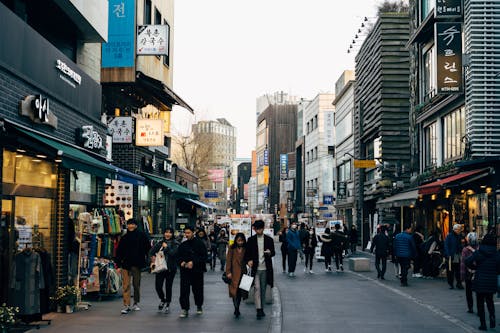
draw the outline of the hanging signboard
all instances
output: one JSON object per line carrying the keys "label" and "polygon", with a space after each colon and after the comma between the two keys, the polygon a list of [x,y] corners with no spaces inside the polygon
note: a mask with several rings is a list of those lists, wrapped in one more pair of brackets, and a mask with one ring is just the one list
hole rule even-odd
{"label": "hanging signboard", "polygon": [[437,94],[457,94],[463,92],[462,67],[462,24],[457,22],[450,23],[435,23],[435,35],[437,55]]}
{"label": "hanging signboard", "polygon": [[354,168],[374,168],[376,165],[375,160],[354,160]]}
{"label": "hanging signboard", "polygon": [[134,56],[135,12],[135,0],[109,0],[108,25],[108,42],[102,44],[102,68],[123,67],[133,67],[135,58]]}
{"label": "hanging signboard", "polygon": [[325,145],[328,146],[333,146],[335,145],[335,141],[334,128],[335,127],[334,122],[334,111],[324,111],[325,124],[324,125],[325,141]]}
{"label": "hanging signboard", "polygon": [[138,26],[137,35],[137,55],[168,55],[168,30],[167,25],[145,25],[143,26]]}
{"label": "hanging signboard", "polygon": [[164,144],[163,121],[158,119],[136,119],[136,143],[135,141],[136,146],[163,146]]}
{"label": "hanging signboard", "polygon": [[462,5],[462,0],[436,0],[436,8],[435,13],[436,18],[448,18],[461,17],[463,8]]}
{"label": "hanging signboard", "polygon": [[280,178],[282,179],[286,179],[288,174],[288,155],[286,154],[280,154]]}
{"label": "hanging signboard", "polygon": [[132,131],[133,127],[132,126],[133,122],[132,121],[132,117],[116,117],[109,123],[108,128],[112,135],[113,143],[132,143]]}

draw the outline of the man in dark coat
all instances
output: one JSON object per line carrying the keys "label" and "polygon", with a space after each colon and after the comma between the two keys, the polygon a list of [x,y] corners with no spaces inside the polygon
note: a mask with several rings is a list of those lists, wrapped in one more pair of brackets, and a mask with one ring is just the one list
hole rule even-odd
{"label": "man in dark coat", "polygon": [[[126,314],[133,310],[139,312],[141,271],[146,265],[147,256],[150,249],[150,243],[148,238],[144,232],[137,230],[137,222],[134,218],[127,220],[127,232],[121,239],[118,245],[116,256],[116,262],[122,269],[123,291],[123,300],[124,308],[121,312],[122,314]],[[130,305],[131,296],[130,291],[130,284],[132,279],[134,294],[134,303],[132,307]]]}
{"label": "man in dark coat", "polygon": [[479,330],[487,330],[485,318],[485,313],[484,302],[486,302],[488,308],[490,323],[490,328],[495,328],[496,324],[495,315],[495,310],[493,298],[494,293],[497,292],[497,275],[500,274],[500,255],[496,248],[496,236],[493,234],[487,234],[483,239],[478,250],[475,252],[465,260],[465,265],[471,269],[475,269],[474,277],[472,283],[472,289],[476,292],[478,315],[480,319],[480,325]]}
{"label": "man in dark coat", "polygon": [[449,233],[445,239],[444,244],[444,254],[447,259],[447,278],[450,289],[454,289],[453,281],[455,277],[457,289],[463,289],[460,276],[460,264],[462,248],[461,241],[462,240],[461,233],[462,226],[459,224],[455,224],[453,227],[453,231]]}
{"label": "man in dark coat", "polygon": [[253,225],[256,234],[252,236],[248,239],[244,260],[251,269],[252,275],[254,278],[254,285],[255,293],[254,297],[257,314],[257,319],[260,319],[266,315],[263,310],[265,301],[265,297],[267,285],[273,286],[273,273],[272,258],[275,254],[274,243],[273,238],[263,234],[264,230],[264,221],[260,220],[256,220]]}
{"label": "man in dark coat", "polygon": [[407,287],[408,285],[407,280],[408,270],[410,266],[410,260],[416,256],[416,249],[414,241],[412,235],[412,229],[411,225],[406,225],[404,231],[396,235],[393,246],[394,248],[394,253],[401,267],[401,275],[400,279],[401,283],[401,286]]}
{"label": "man in dark coat", "polygon": [[[372,254],[375,248],[375,265],[377,272],[377,278],[384,280],[384,277],[386,270],[387,257],[389,253],[390,249],[390,243],[391,243],[389,238],[386,234],[386,227],[382,226],[378,231],[377,235],[373,239],[372,244],[370,250]],[[380,263],[383,266],[380,269]]]}
{"label": "man in dark coat", "polygon": [[203,291],[204,283],[204,272],[206,272],[206,263],[208,255],[207,248],[203,242],[198,238],[194,237],[194,229],[190,226],[185,226],[184,233],[186,240],[179,245],[178,249],[177,258],[180,269],[180,297],[179,299],[182,310],[180,317],[183,318],[187,317],[190,305],[189,299],[190,295],[190,290],[192,289],[196,306],[197,306],[197,314],[202,314],[203,312],[202,308],[204,299]]}
{"label": "man in dark coat", "polygon": [[339,269],[344,272],[343,263],[343,252],[346,241],[347,243],[347,238],[344,233],[340,230],[341,225],[339,224],[335,224],[335,227],[334,225],[335,230],[332,234],[332,245],[335,258],[336,269],[339,273]]}

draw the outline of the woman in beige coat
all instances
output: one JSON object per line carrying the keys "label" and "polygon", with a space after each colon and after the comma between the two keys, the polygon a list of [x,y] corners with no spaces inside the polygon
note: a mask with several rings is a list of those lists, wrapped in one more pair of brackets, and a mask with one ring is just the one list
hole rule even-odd
{"label": "woman in beige coat", "polygon": [[229,296],[233,299],[233,303],[235,308],[234,315],[237,319],[240,315],[239,306],[242,298],[246,298],[248,294],[244,290],[239,289],[239,285],[242,275],[246,273],[247,270],[244,261],[244,257],[246,246],[246,239],[244,233],[238,233],[235,237],[234,242],[229,249],[227,253],[225,272],[227,277],[232,280],[231,281],[228,286],[229,290]]}

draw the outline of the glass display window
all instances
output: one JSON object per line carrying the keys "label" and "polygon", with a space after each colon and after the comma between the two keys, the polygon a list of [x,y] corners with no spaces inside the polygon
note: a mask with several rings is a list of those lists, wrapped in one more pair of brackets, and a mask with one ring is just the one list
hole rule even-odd
{"label": "glass display window", "polygon": [[16,246],[18,250],[28,247],[36,247],[45,248],[50,254],[51,250],[52,239],[51,241],[52,230],[53,210],[54,203],[52,199],[21,197],[16,197],[14,207],[15,207],[14,224],[16,235]]}
{"label": "glass display window", "polygon": [[96,192],[96,177],[87,173],[80,171],[73,170],[70,174],[70,188],[72,192],[84,193],[94,195]]}
{"label": "glass display window", "polygon": [[481,238],[487,233],[489,224],[488,205],[488,196],[485,192],[481,194],[471,195],[468,200],[469,216],[469,224],[470,230],[476,230],[479,238]]}
{"label": "glass display window", "polygon": [[24,185],[51,188],[55,188],[57,179],[56,166],[55,164],[44,160],[42,156],[37,157],[33,157],[21,152],[13,152],[5,150],[3,152],[3,182]]}

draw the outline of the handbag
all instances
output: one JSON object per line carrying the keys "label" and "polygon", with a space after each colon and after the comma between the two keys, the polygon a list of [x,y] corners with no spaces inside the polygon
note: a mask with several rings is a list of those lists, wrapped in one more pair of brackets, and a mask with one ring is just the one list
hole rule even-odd
{"label": "handbag", "polygon": [[160,249],[161,250],[156,253],[155,258],[154,267],[151,272],[155,274],[158,273],[168,270],[167,264],[166,261],[165,256],[162,250]]}
{"label": "handbag", "polygon": [[228,278],[226,274],[226,273],[225,271],[222,275],[222,277],[221,277],[224,283],[229,284],[231,283],[231,279]]}
{"label": "handbag", "polygon": [[102,217],[97,210],[94,210],[94,214],[92,220],[91,229],[91,233],[96,234],[104,234],[104,230],[103,219]]}
{"label": "handbag", "polygon": [[[245,291],[249,291],[253,283],[254,277],[253,277],[248,273],[244,274],[243,274],[240,281],[239,288]],[[247,271],[251,271],[248,267]]]}

